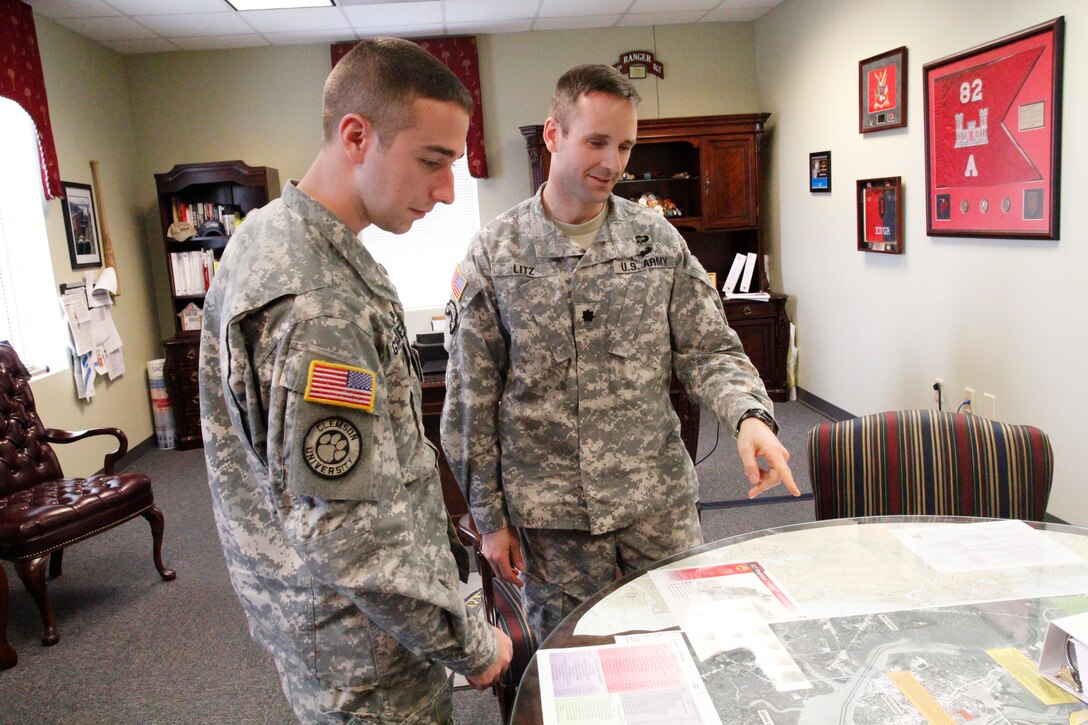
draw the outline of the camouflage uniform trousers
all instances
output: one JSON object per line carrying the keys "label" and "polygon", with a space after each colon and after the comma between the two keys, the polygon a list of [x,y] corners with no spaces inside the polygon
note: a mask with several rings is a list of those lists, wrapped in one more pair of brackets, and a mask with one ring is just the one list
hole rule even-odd
{"label": "camouflage uniform trousers", "polygon": [[452,677],[442,665],[433,663],[415,677],[405,675],[391,681],[383,681],[379,690],[370,685],[357,688],[332,686],[318,681],[307,664],[291,655],[274,656],[284,694],[302,725],[452,725]]}
{"label": "camouflage uniform trousers", "polygon": [[616,580],[617,567],[624,575],[643,569],[661,559],[704,543],[697,511],[692,503],[684,501],[682,506],[673,507],[665,512],[641,519],[629,526],[602,534],[594,535],[587,531],[533,528],[518,529],[526,567],[523,596],[527,617],[539,643],[569,614],[586,599]]}

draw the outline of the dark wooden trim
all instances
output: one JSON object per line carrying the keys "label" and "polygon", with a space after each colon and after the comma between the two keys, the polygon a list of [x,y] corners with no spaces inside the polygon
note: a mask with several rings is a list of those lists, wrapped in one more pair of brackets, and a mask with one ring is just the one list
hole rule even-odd
{"label": "dark wooden trim", "polygon": [[858,417],[826,401],[799,387],[797,389],[797,400],[811,409],[837,422],[843,421],[856,417]]}

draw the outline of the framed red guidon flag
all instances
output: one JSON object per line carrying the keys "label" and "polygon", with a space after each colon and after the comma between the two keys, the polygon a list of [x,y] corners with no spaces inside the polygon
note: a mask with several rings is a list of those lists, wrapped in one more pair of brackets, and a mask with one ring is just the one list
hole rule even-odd
{"label": "framed red guidon flag", "polygon": [[1059,18],[978,47],[923,65],[924,89],[927,193],[927,233],[932,236],[955,236],[1058,239],[1059,230],[1062,57],[1064,17]]}

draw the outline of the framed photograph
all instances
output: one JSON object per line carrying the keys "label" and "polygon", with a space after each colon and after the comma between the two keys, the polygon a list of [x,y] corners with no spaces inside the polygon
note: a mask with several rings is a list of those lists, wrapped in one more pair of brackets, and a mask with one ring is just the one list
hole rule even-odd
{"label": "framed photograph", "polygon": [[927,233],[932,236],[997,237],[1029,239],[1057,239],[1059,235],[1061,85],[1064,18],[1059,18],[975,48],[924,65]]}
{"label": "framed photograph", "polygon": [[907,126],[907,48],[904,46],[863,60],[859,62],[859,133],[865,133],[903,127]]}
{"label": "framed photograph", "polygon": [[711,271],[707,272],[708,276],[713,287],[716,291],[718,289],[716,272]]}
{"label": "framed photograph", "polygon": [[811,152],[809,156],[810,192],[831,192],[831,151]]}
{"label": "framed photograph", "polygon": [[62,181],[63,197],[62,204],[70,258],[72,269],[100,267],[102,263],[101,249],[99,240],[97,218],[93,198],[92,186],[85,184]]}
{"label": "framed photograph", "polygon": [[903,254],[903,201],[901,177],[880,178],[857,180],[857,250],[862,251],[895,254]]}

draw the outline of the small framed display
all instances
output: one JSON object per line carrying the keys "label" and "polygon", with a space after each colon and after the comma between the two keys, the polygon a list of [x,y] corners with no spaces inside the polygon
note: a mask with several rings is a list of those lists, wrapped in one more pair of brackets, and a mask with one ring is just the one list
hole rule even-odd
{"label": "small framed display", "polygon": [[925,118],[927,233],[932,236],[994,237],[1053,240],[1059,238],[1060,164],[1063,32],[1065,19],[1061,17],[1003,38],[923,65]]}
{"label": "small framed display", "polygon": [[707,272],[709,278],[712,286],[716,290],[718,289],[717,282],[717,277],[716,272],[710,271],[712,272]]}
{"label": "small framed display", "polygon": [[859,133],[865,133],[903,127],[907,126],[907,48],[904,46],[863,60],[859,62]]}
{"label": "small framed display", "polygon": [[903,204],[901,176],[859,180],[857,180],[857,250],[862,251],[895,254],[903,254]]}
{"label": "small framed display", "polygon": [[62,202],[68,246],[72,269],[100,267],[102,263],[101,250],[98,234],[98,226],[93,197],[92,186],[85,184],[62,181],[63,198]]}
{"label": "small framed display", "polygon": [[809,153],[810,186],[810,192],[831,192],[831,151],[822,151],[820,152]]}

